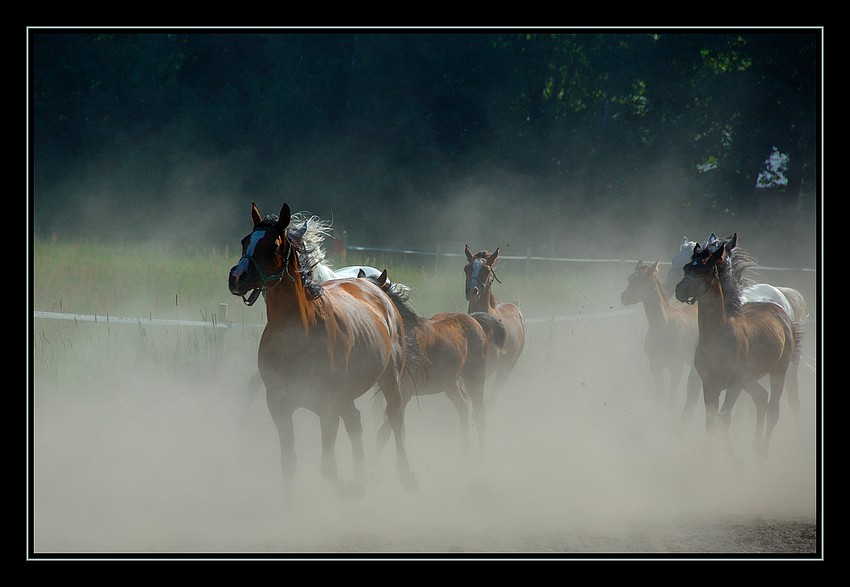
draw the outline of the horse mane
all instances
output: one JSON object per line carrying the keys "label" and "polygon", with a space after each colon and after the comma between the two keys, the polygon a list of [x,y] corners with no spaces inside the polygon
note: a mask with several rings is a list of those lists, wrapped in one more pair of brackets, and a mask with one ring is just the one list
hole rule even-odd
{"label": "horse mane", "polygon": [[311,281],[317,288],[319,283],[334,277],[331,263],[326,257],[326,252],[323,246],[324,239],[331,234],[332,221],[324,220],[317,216],[304,211],[293,213],[286,231],[290,241],[297,244],[296,248],[299,252],[302,271],[302,277],[305,281]]}
{"label": "horse mane", "polygon": [[[727,263],[731,265],[732,276],[737,284],[739,292],[746,288],[756,283],[754,267],[758,265],[758,258],[753,254],[741,247],[736,245],[732,250],[727,248]],[[716,243],[726,246],[735,234],[718,239]],[[707,241],[703,248],[713,251],[716,250],[717,246],[711,247]]]}
{"label": "horse mane", "polygon": [[741,296],[742,287],[739,278],[736,274],[736,268],[733,260],[728,254],[725,262],[717,263],[718,275],[723,293],[724,304],[727,312],[735,314],[739,313],[742,307]]}
{"label": "horse mane", "polygon": [[425,319],[417,315],[410,301],[410,288],[404,284],[396,283],[384,283],[382,286],[379,282],[378,277],[371,276],[366,278],[378,286],[389,297],[398,310],[401,316],[406,330],[411,329],[423,323]]}

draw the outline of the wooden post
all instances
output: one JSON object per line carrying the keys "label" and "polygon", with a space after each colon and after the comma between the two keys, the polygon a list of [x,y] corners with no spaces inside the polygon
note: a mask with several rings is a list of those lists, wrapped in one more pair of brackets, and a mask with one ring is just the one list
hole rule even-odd
{"label": "wooden post", "polygon": [[219,303],[219,321],[227,323],[229,322],[228,313],[228,303]]}

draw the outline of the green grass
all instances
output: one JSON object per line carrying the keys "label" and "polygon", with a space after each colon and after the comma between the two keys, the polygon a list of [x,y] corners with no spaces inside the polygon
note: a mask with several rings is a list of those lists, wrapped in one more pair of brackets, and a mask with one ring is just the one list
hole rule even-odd
{"label": "green grass", "polygon": [[[266,308],[261,301],[249,308],[227,290],[227,275],[239,257],[238,246],[201,248],[175,244],[113,243],[91,240],[52,240],[36,238],[33,244],[33,310],[143,319],[175,319],[207,322],[203,327],[126,324],[38,319],[34,321],[32,345],[36,384],[57,387],[80,384],[130,368],[164,370],[193,377],[212,377],[223,368],[254,369],[261,328],[213,328],[214,323],[223,321],[219,304],[228,304],[228,319],[235,324],[264,324]],[[625,270],[616,266],[567,265],[507,259],[499,261],[495,292],[500,301],[519,301],[526,317],[545,316],[613,307],[625,285]],[[463,257],[406,256],[402,254],[350,254],[346,260],[328,258],[335,267],[361,264],[387,269],[392,280],[411,286],[411,301],[417,313],[426,317],[445,311],[465,312]],[[600,275],[608,282],[607,291],[597,291]]]}

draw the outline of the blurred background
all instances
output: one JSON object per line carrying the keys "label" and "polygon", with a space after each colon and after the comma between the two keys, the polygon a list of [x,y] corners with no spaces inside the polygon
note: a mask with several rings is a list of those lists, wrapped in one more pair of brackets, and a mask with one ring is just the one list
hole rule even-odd
{"label": "blurred background", "polygon": [[637,242],[656,239],[660,258],[685,236],[703,241],[710,231],[739,234],[764,264],[813,267],[816,259],[820,108],[822,95],[822,30],[815,28],[716,30],[663,29],[463,30],[137,29],[32,28],[28,36],[31,131],[31,229],[38,235],[101,235],[137,233],[138,238],[200,238],[211,244],[238,241],[248,227],[251,200],[265,213],[277,212],[283,202],[333,220],[337,236],[345,232],[348,244],[453,250],[514,245],[507,252],[548,256],[630,256]]}

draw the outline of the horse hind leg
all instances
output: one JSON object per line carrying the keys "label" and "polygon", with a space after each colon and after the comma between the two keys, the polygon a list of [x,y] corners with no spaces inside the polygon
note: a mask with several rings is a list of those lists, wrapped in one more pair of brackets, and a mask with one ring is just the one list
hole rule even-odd
{"label": "horse hind leg", "polygon": [[352,444],[353,459],[354,465],[355,475],[361,479],[365,477],[365,456],[362,436],[363,430],[360,411],[356,406],[353,401],[345,404],[341,410],[340,415]]}
{"label": "horse hind leg", "polygon": [[404,411],[401,394],[397,384],[392,388],[381,387],[386,401],[386,415],[392,429],[395,443],[397,458],[396,468],[403,488],[409,491],[415,490],[418,484],[415,475],[410,467],[405,446]]}
{"label": "horse hind leg", "polygon": [[782,371],[778,371],[770,374],[770,399],[767,408],[766,421],[762,451],[763,458],[767,458],[769,445],[774,430],[779,418],[781,395],[782,397],[786,379],[786,373]]}
{"label": "horse hind leg", "polygon": [[[387,403],[381,400],[384,396],[378,393],[375,398],[374,405],[378,405],[383,404],[380,415],[381,425],[378,430],[376,438],[376,442],[374,458],[377,461],[386,445],[393,430],[392,425],[388,418],[386,409]],[[402,411],[412,397],[412,392],[407,388],[403,388],[403,396],[401,406]]]}
{"label": "horse hind leg", "polygon": [[[799,396],[799,360],[793,360],[789,368],[785,381],[786,385],[788,402],[795,422],[799,425],[801,412],[801,404]],[[774,385],[771,382],[771,391]]]}

